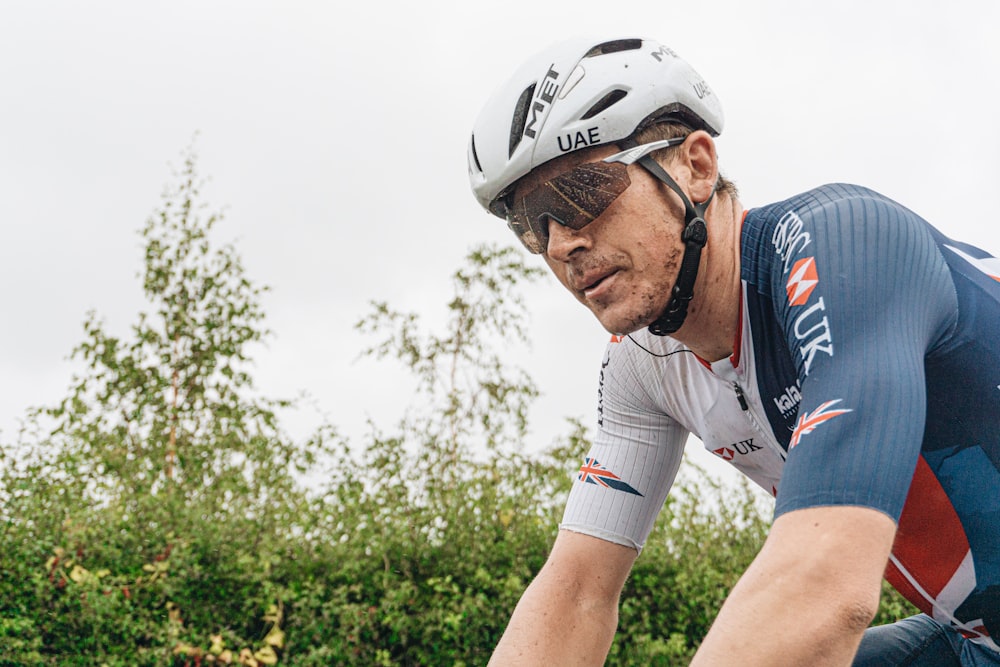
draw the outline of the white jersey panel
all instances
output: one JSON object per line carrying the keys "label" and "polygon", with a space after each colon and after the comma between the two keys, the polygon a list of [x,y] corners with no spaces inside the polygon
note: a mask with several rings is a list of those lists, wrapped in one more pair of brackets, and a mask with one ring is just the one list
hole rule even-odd
{"label": "white jersey panel", "polygon": [[709,367],[673,338],[655,336],[644,330],[628,337],[611,339],[602,365],[597,436],[572,489],[561,527],[641,550],[674,481],[688,434],[695,434],[709,451],[732,464],[772,495],[776,491],[784,457],[768,427],[756,385],[749,322],[744,319],[739,364],[734,368],[734,359],[723,360]]}

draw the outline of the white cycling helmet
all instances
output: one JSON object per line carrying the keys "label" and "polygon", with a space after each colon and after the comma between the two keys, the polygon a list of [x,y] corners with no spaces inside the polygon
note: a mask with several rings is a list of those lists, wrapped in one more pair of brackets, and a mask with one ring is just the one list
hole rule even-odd
{"label": "white cycling helmet", "polygon": [[723,130],[723,113],[717,97],[703,79],[670,49],[650,39],[620,39],[600,42],[590,39],[575,39],[553,45],[530,59],[491,97],[475,123],[468,150],[470,181],[476,198],[482,206],[495,215],[505,218],[506,204],[503,200],[513,184],[538,166],[573,151],[627,139],[641,129],[658,122],[673,121],[717,135]]}

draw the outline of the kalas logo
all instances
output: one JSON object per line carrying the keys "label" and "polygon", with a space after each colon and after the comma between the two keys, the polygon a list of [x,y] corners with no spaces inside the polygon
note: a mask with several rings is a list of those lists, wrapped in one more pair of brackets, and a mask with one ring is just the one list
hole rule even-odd
{"label": "kalas logo", "polygon": [[781,396],[773,398],[773,402],[782,415],[787,418],[798,406],[802,399],[799,382],[796,380],[796,384],[786,388],[784,393]]}
{"label": "kalas logo", "polygon": [[819,281],[814,257],[806,257],[797,261],[793,266],[786,285],[786,291],[790,306],[800,306],[806,303]]}

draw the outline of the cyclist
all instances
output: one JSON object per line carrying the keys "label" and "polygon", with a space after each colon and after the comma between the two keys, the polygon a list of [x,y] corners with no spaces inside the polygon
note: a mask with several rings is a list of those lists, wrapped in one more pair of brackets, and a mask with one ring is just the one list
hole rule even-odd
{"label": "cyclist", "polygon": [[[692,665],[1000,664],[1000,262],[979,249],[947,238],[906,208],[866,188],[842,184],[826,185],[771,205],[744,211],[733,183],[720,176],[714,138],[723,130],[723,112],[711,87],[669,48],[645,39],[604,41],[569,40],[532,57],[488,102],[475,124],[468,155],[472,190],[485,209],[505,220],[530,252],[539,253],[560,282],[613,334],[602,364],[597,435],[575,481],[550,557],[521,599],[494,654],[494,664],[601,664],[614,636],[620,590],[674,479],[689,432],[776,497],[775,519],[763,549],[730,593]],[[883,573],[924,614],[866,631],[876,611]]]}

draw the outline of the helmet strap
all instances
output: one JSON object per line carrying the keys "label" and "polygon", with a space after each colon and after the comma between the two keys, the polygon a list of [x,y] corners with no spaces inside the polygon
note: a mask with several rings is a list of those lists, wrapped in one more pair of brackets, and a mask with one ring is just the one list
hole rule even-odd
{"label": "helmet strap", "polygon": [[[694,288],[700,263],[701,253],[708,239],[705,213],[715,194],[715,189],[706,201],[698,204],[693,204],[674,180],[649,154],[636,161],[649,172],[678,195],[685,207],[685,227],[681,235],[681,241],[686,245],[680,268],[672,290],[670,300],[664,310],[654,322],[649,325],[648,330],[655,335],[664,336],[676,332],[683,324],[686,318],[690,302],[694,295]],[[626,149],[636,145],[633,139],[622,143]]]}

